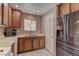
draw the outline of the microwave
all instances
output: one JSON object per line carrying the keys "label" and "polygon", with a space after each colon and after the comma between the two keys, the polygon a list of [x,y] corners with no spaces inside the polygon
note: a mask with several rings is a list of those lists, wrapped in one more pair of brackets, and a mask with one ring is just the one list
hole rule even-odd
{"label": "microwave", "polygon": [[15,36],[16,34],[16,29],[5,29],[4,32],[4,36]]}

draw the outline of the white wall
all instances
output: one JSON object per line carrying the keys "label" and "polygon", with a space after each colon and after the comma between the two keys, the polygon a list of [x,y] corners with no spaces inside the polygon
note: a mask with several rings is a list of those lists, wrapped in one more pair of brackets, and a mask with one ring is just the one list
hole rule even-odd
{"label": "white wall", "polygon": [[[42,19],[43,31],[44,31],[44,33],[46,34],[45,31],[46,29],[45,23],[49,22],[45,20],[46,17],[50,16],[50,13],[52,16],[54,18],[52,19],[52,28],[49,29],[52,29],[53,38],[52,39],[47,39],[46,35],[45,35],[45,48],[55,56],[56,55],[56,15],[57,15],[57,7],[56,6],[52,8],[51,10],[48,11],[46,14],[44,14],[42,18],[43,20]],[[53,28],[53,29],[52,29]]]}

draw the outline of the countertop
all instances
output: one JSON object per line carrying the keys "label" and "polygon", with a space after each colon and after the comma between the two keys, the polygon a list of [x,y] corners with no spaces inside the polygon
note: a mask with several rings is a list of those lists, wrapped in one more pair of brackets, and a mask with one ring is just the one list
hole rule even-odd
{"label": "countertop", "polygon": [[0,50],[3,50],[3,52],[0,52],[0,56],[9,56],[7,55],[8,51],[10,54],[9,50],[10,52],[11,50],[10,51],[11,47],[4,47],[0,48]]}
{"label": "countertop", "polygon": [[33,37],[40,36],[44,36],[46,35],[42,34],[31,35],[21,34],[23,35],[19,34],[21,35],[16,35],[16,37]]}
{"label": "countertop", "polygon": [[0,40],[0,48],[5,47],[10,47],[13,43],[14,42],[18,39],[15,37],[6,37],[1,39]]}
{"label": "countertop", "polygon": [[[6,55],[14,42],[17,42],[17,37],[5,37],[1,39],[0,40],[0,50],[3,49],[4,49],[4,52],[0,52],[0,56],[5,56],[5,53]],[[17,45],[16,43],[15,50],[16,55],[17,53],[17,49],[16,51]]]}

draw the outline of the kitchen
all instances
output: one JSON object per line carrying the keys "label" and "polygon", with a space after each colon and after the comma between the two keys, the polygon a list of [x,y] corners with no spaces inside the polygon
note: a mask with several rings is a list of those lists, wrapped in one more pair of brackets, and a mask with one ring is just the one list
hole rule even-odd
{"label": "kitchen", "polygon": [[[42,55],[44,55],[44,54],[48,56],[52,55],[50,56],[56,55],[56,22],[57,10],[56,12],[57,6],[56,8],[57,4],[53,3],[32,3],[34,4],[30,3],[23,3],[25,4],[21,3],[0,3],[0,23],[1,21],[0,26],[0,55],[7,56],[5,55],[12,56],[16,56],[23,53],[26,53],[39,50],[43,49],[45,50],[45,54],[43,50],[42,52]],[[39,53],[35,52],[35,53],[39,55]]]}

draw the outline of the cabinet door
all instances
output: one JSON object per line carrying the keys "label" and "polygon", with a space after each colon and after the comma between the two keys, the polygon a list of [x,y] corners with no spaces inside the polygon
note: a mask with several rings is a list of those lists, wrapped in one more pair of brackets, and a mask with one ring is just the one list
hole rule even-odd
{"label": "cabinet door", "polygon": [[24,51],[27,51],[32,50],[32,39],[31,41],[30,37],[26,37],[24,40]]}
{"label": "cabinet door", "polygon": [[4,25],[8,26],[8,14],[9,16],[8,11],[8,4],[6,3],[4,3],[4,9],[3,7],[4,11],[3,22]]}
{"label": "cabinet door", "polygon": [[2,4],[0,2],[0,24],[2,24]]}
{"label": "cabinet door", "polygon": [[59,10],[60,8],[60,16],[70,13],[70,4],[68,3],[62,3],[64,4],[60,5]]}
{"label": "cabinet door", "polygon": [[13,22],[13,27],[19,28],[21,24],[20,22],[21,20],[21,12],[16,10],[13,10],[13,20],[12,24]]}
{"label": "cabinet door", "polygon": [[39,49],[39,37],[34,37],[32,38],[33,42],[33,49]]}
{"label": "cabinet door", "polygon": [[9,7],[9,19],[8,23],[9,21],[8,26],[11,27],[12,27],[12,10],[10,6]]}
{"label": "cabinet door", "polygon": [[71,3],[71,10],[72,12],[77,11],[79,10],[79,3]]}
{"label": "cabinet door", "polygon": [[45,38],[44,37],[40,37],[40,48],[44,48],[45,46]]}
{"label": "cabinet door", "polygon": [[25,51],[24,50],[24,38],[18,38],[18,51],[17,49],[18,53]]}

